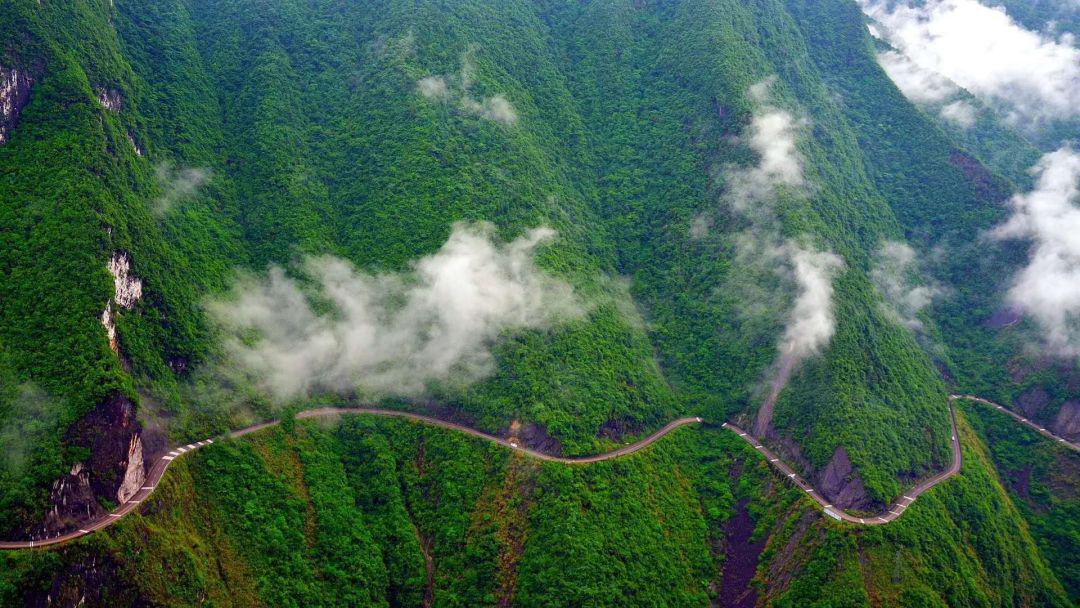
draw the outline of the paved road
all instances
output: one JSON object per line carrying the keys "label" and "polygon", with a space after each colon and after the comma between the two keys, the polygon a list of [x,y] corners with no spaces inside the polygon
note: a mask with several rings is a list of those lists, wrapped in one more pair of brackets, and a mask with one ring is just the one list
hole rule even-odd
{"label": "paved road", "polygon": [[980,403],[994,408],[1012,417],[1021,423],[1031,428],[1042,435],[1050,439],[1058,442],[1075,451],[1080,452],[1080,444],[1070,442],[1050,432],[1045,428],[1030,420],[994,402],[972,395],[951,395],[950,400],[960,399],[964,399]]}
{"label": "paved road", "polygon": [[769,463],[780,471],[788,479],[822,506],[826,514],[835,519],[866,525],[879,525],[887,523],[899,517],[914,501],[922,493],[959,472],[962,462],[962,455],[956,427],[955,413],[950,398],[949,407],[952,429],[951,441],[952,449],[952,461],[945,471],[922,482],[904,494],[884,512],[878,515],[860,516],[851,515],[832,504],[791,468],[755,438],[735,425],[727,422],[722,426],[738,434],[767,459]]}
{"label": "paved road", "polygon": [[[897,518],[924,492],[959,472],[962,462],[962,454],[956,428],[956,418],[952,403],[957,399],[966,399],[996,408],[1047,437],[1080,453],[1080,446],[1060,438],[1027,419],[993,402],[971,395],[950,395],[949,408],[952,430],[952,461],[945,471],[922,482],[903,495],[882,514],[862,517],[851,515],[831,504],[790,467],[756,439],[734,424],[724,422],[722,426],[741,436],[786,477],[820,504],[827,515],[836,519],[866,525],[881,525]],[[492,442],[540,460],[570,464],[584,464],[613,459],[636,452],[650,445],[679,427],[703,422],[700,417],[687,417],[674,420],[644,439],[606,453],[581,457],[563,457],[548,454],[524,447],[514,441],[485,433],[466,426],[411,412],[371,408],[338,408],[328,407],[304,411],[297,414],[296,419],[305,419],[346,414],[363,414],[406,419],[460,432]],[[213,443],[213,438],[174,449],[157,460],[151,469],[143,486],[133,497],[109,514],[85,524],[80,529],[49,539],[33,541],[0,541],[0,550],[37,548],[58,545],[92,533],[111,525],[135,509],[151,494],[173,460],[188,452]],[[275,420],[254,425],[229,433],[227,437],[236,438],[281,424]]]}
{"label": "paved road", "polygon": [[[540,460],[570,464],[584,464],[613,459],[636,452],[650,445],[679,427],[703,422],[700,417],[687,417],[674,420],[642,440],[606,453],[581,457],[559,457],[524,447],[513,441],[485,433],[462,425],[415,413],[373,408],[336,408],[328,407],[304,411],[297,414],[296,419],[303,419],[346,414],[363,414],[407,419],[457,431],[493,442]],[[41,548],[65,543],[108,527],[135,509],[151,494],[174,459],[214,442],[214,438],[202,441],[177,448],[155,461],[141,489],[127,501],[110,513],[84,524],[81,528],[52,538],[33,541],[0,541],[0,550]],[[228,437],[237,438],[280,424],[279,420],[275,420],[254,425],[229,433]]]}

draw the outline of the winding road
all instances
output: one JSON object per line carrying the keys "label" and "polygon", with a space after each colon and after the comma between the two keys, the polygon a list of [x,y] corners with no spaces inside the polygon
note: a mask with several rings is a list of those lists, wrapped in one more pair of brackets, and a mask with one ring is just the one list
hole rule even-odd
{"label": "winding road", "polygon": [[[966,399],[996,408],[1045,436],[1080,453],[1080,446],[1057,436],[1029,420],[991,401],[968,395],[950,395],[949,410],[952,429],[952,461],[945,471],[921,482],[903,495],[882,514],[862,517],[849,514],[831,504],[797,473],[755,438],[734,424],[725,423],[720,426],[740,435],[784,476],[820,504],[827,515],[835,519],[863,525],[881,525],[896,519],[924,492],[959,472],[963,460],[956,425],[956,417],[952,402],[958,399]],[[580,457],[560,457],[524,447],[512,439],[499,437],[459,424],[411,412],[373,408],[345,408],[325,407],[296,413],[297,420],[348,414],[370,415],[405,419],[459,432],[492,442],[540,460],[568,464],[585,464],[614,459],[640,451],[679,427],[703,422],[701,417],[685,417],[674,420],[645,438],[606,453]],[[0,550],[43,548],[63,544],[106,528],[133,511],[150,496],[173,461],[187,453],[211,444],[222,437],[237,438],[280,424],[279,419],[243,428],[224,435],[175,448],[155,461],[141,489],[127,501],[108,514],[84,524],[78,529],[52,538],[28,541],[0,541]]]}

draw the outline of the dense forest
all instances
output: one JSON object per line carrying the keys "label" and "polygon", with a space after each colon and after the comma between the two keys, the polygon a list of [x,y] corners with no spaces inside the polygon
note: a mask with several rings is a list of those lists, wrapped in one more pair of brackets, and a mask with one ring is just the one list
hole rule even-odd
{"label": "dense forest", "polygon": [[[222,606],[1070,606],[1080,600],[1077,458],[974,402],[958,402],[962,472],[927,493],[895,522],[871,529],[835,522],[720,423],[759,424],[761,440],[841,508],[877,514],[950,461],[949,392],[975,393],[1016,408],[1072,440],[1080,434],[1075,361],[1031,349],[1041,327],[1006,304],[1009,281],[1029,259],[1026,241],[974,238],[1009,220],[1011,199],[1038,186],[1030,169],[1049,148],[980,101],[977,127],[961,129],[906,97],[879,63],[894,47],[868,30],[868,18],[855,0],[646,0],[565,2],[525,0],[76,0],[0,0],[0,447],[0,529],[6,539],[37,539],[76,528],[81,514],[105,514],[139,488],[147,464],[175,446],[276,417],[285,424],[179,458],[139,513],[62,549],[0,553],[2,605]],[[704,418],[631,456],[587,466],[542,462],[443,429],[361,416],[294,423],[295,412],[319,406],[360,404],[422,412],[569,457],[603,452],[639,439],[680,415]],[[1006,2],[1006,10],[1027,27],[1075,27],[1076,14],[1048,3]]]}

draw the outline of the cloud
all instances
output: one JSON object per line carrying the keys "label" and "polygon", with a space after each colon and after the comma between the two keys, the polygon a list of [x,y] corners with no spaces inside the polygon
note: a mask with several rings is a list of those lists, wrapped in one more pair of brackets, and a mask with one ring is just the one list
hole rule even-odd
{"label": "cloud", "polygon": [[1080,153],[1068,146],[1043,156],[1031,172],[1038,178],[1034,190],[1016,195],[1010,200],[1014,213],[1008,221],[994,230],[991,235],[1000,239],[1031,239],[1030,262],[1015,276],[1007,297],[1011,303],[1033,317],[1041,326],[1048,346],[1059,354],[1070,356],[1080,355],[1080,207]]}
{"label": "cloud", "polygon": [[886,51],[878,55],[879,62],[890,78],[907,98],[914,102],[925,104],[942,102],[958,92],[958,87],[950,81],[937,73],[923,68],[909,59],[905,54],[895,51]]}
{"label": "cloud", "polygon": [[[922,71],[941,76],[983,99],[1003,105],[1013,119],[1037,123],[1080,116],[1080,53],[1069,35],[1054,37],[1025,29],[1010,18],[1004,9],[985,6],[974,0],[930,0],[917,4],[879,0],[859,0],[864,12],[878,23],[889,42]],[[894,62],[890,75],[899,74],[898,85],[907,93],[935,95],[935,86],[923,86],[930,77],[912,74],[912,70]],[[885,61],[896,61],[896,56],[886,54]]]}
{"label": "cloud", "polygon": [[943,119],[961,128],[966,129],[974,125],[976,120],[976,108],[971,104],[962,100],[957,100],[942,107],[939,113]]}
{"label": "cloud", "polygon": [[152,211],[158,217],[164,216],[176,205],[195,197],[201,187],[209,181],[211,174],[210,169],[196,168],[176,168],[170,163],[159,163],[155,168],[155,178],[161,193],[153,202]]}
{"label": "cloud", "polygon": [[918,274],[918,265],[915,250],[905,243],[894,241],[886,241],[878,251],[876,260],[871,272],[871,278],[884,299],[884,312],[893,320],[913,330],[921,333],[924,329],[923,323],[918,318],[917,314],[943,292],[939,286],[917,284]]}
{"label": "cloud", "polygon": [[14,391],[9,410],[0,425],[0,474],[5,472],[15,475],[23,473],[34,457],[34,450],[56,434],[61,422],[63,409],[60,404],[35,385],[27,383],[19,385]]}
{"label": "cloud", "polygon": [[783,188],[794,189],[805,185],[802,160],[797,150],[797,137],[800,130],[805,127],[806,121],[794,117],[791,113],[765,103],[767,87],[771,81],[764,81],[751,87],[750,96],[763,105],[755,112],[745,137],[746,143],[759,157],[757,164],[749,167],[730,166],[726,171],[727,188],[725,198],[737,212],[745,212],[760,204],[769,204]]}
{"label": "cloud", "polygon": [[[246,377],[280,401],[326,392],[359,393],[365,396],[420,396],[437,387],[459,387],[482,379],[495,369],[491,347],[505,331],[545,328],[561,320],[579,316],[584,312],[570,285],[539,270],[532,261],[537,247],[555,237],[552,230],[540,227],[507,244],[494,243],[491,226],[457,224],[442,249],[415,262],[408,273],[368,274],[335,257],[308,258],[303,265],[304,284],[288,276],[282,268],[272,267],[265,278],[243,277],[228,299],[210,302],[208,309],[225,330],[227,351]],[[303,286],[308,284],[320,305],[315,305]]]}
{"label": "cloud", "polygon": [[426,98],[430,100],[439,100],[448,98],[450,95],[450,89],[444,76],[428,76],[418,80],[417,85],[418,91]]}
{"label": "cloud", "polygon": [[514,126],[518,119],[517,113],[510,101],[500,94],[490,97],[474,98],[470,92],[475,72],[475,67],[467,55],[463,58],[461,70],[456,78],[438,75],[425,77],[418,80],[417,89],[423,97],[432,101],[445,102],[457,102],[459,108],[467,113],[508,126]]}
{"label": "cloud", "polygon": [[[804,235],[796,239],[784,238],[781,233],[781,223],[775,212],[775,200],[781,195],[805,197],[808,190],[803,158],[798,150],[798,139],[808,123],[769,102],[774,79],[770,78],[753,85],[747,93],[756,106],[743,140],[757,156],[757,162],[750,166],[728,166],[723,170],[726,186],[722,199],[734,212],[748,223],[748,227],[735,237],[737,272],[732,273],[728,288],[743,295],[743,314],[749,318],[784,319],[784,329],[778,344],[779,359],[770,371],[770,389],[758,412],[753,429],[754,435],[763,436],[770,424],[774,405],[793,372],[803,360],[819,352],[831,339],[835,326],[832,302],[832,281],[845,265],[838,255],[801,245],[812,240]],[[691,238],[700,238],[708,232],[708,217],[698,217],[691,226]],[[794,294],[793,306],[780,318],[771,307],[773,302],[784,301],[789,292]],[[769,274],[777,275],[786,286],[779,287],[754,284],[754,279],[767,279]]]}
{"label": "cloud", "polygon": [[786,246],[792,265],[791,270],[798,288],[797,295],[781,343],[781,352],[798,362],[816,353],[829,342],[834,332],[835,324],[832,307],[832,281],[844,265],[840,257],[830,252],[822,252],[804,248],[789,241]]}

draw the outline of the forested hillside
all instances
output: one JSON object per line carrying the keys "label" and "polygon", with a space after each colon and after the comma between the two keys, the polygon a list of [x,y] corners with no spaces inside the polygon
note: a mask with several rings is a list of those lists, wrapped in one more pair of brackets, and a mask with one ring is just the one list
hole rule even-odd
{"label": "forested hillside", "polygon": [[[139,514],[60,550],[5,555],[0,597],[6,605],[91,605],[652,606],[1007,606],[1073,605],[1080,593],[1068,560],[1077,527],[1067,484],[1029,494],[1018,482],[1012,435],[979,411],[962,409],[963,468],[894,523],[868,531],[831,521],[720,423],[738,420],[843,510],[877,514],[950,461],[949,389],[980,393],[1071,429],[1076,361],[1031,354],[1035,324],[1005,302],[1010,278],[1028,259],[1026,242],[979,238],[1009,217],[1009,197],[1032,188],[1037,148],[1002,122],[974,131],[952,130],[904,97],[877,61],[887,44],[870,36],[859,4],[851,0],[702,0],[553,2],[529,0],[77,0],[0,0],[0,447],[0,529],[8,539],[40,539],[73,529],[128,499],[168,448],[271,418],[286,418],[283,427],[220,443],[176,462]],[[564,456],[594,454],[628,443],[680,416],[702,416],[707,427],[681,430],[628,458],[578,467],[537,461],[443,430],[349,416],[325,425],[288,420],[297,410],[344,403],[419,411]],[[1026,455],[1040,480],[1075,463],[1075,454]]]}

